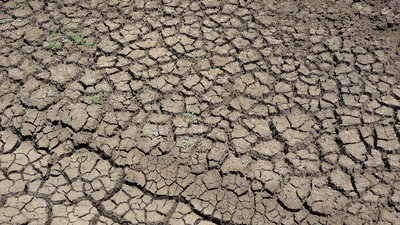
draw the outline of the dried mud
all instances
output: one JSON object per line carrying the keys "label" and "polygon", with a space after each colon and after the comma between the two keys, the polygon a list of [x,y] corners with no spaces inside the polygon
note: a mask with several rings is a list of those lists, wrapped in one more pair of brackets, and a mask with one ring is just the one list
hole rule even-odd
{"label": "dried mud", "polygon": [[399,224],[400,218],[400,32],[400,1],[329,0],[281,1],[266,0],[138,1],[94,0],[2,1],[0,6],[0,224],[168,224],[175,225],[250,224],[258,225],[273,224]]}

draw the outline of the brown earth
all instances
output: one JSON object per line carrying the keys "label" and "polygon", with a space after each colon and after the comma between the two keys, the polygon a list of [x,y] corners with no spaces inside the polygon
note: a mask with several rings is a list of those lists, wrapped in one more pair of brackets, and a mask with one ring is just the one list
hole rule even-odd
{"label": "brown earth", "polygon": [[177,0],[148,1],[140,0],[42,1],[2,0],[0,7],[0,224],[168,224],[175,225],[250,224],[349,224],[400,224],[400,1],[396,0],[281,0],[207,0],[199,1]]}

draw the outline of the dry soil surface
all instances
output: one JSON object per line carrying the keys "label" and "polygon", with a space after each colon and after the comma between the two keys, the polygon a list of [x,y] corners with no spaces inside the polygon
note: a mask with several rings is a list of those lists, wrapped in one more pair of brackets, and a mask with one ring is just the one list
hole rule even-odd
{"label": "dry soil surface", "polygon": [[400,1],[396,0],[281,0],[191,0],[84,0],[11,1],[1,0],[0,8],[0,224],[161,224],[181,225],[248,224],[260,225],[279,224],[355,224],[400,224]]}

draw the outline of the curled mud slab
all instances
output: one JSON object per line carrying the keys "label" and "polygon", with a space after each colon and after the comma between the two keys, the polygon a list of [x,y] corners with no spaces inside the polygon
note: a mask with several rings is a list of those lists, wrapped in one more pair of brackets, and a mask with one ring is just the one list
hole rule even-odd
{"label": "curled mud slab", "polygon": [[325,224],[399,224],[400,218],[400,8],[400,1],[307,0],[303,1],[243,0],[207,0],[197,1],[175,0],[149,1],[95,0],[33,1],[13,0],[0,2],[0,224],[151,224],[192,225],[233,224]]}

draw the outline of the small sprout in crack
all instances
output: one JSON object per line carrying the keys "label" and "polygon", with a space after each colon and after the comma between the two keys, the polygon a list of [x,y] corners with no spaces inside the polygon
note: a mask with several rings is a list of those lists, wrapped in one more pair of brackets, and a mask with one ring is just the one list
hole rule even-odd
{"label": "small sprout in crack", "polygon": [[21,4],[20,3],[19,8],[24,9],[28,8],[27,7],[27,5],[25,4]]}
{"label": "small sprout in crack", "polygon": [[197,121],[197,116],[192,113],[184,113],[184,116],[188,118],[189,119],[194,122]]}
{"label": "small sprout in crack", "polygon": [[281,187],[285,185],[285,177],[282,175],[280,178],[280,185]]}
{"label": "small sprout in crack", "polygon": [[149,133],[143,132],[139,135],[142,137],[148,137],[151,135]]}
{"label": "small sprout in crack", "polygon": [[158,18],[156,16],[152,16],[149,18],[155,22],[157,22]]}
{"label": "small sprout in crack", "polygon": [[193,144],[189,137],[187,136],[183,139],[186,139],[182,142],[181,147],[186,148],[192,145]]}
{"label": "small sprout in crack", "polygon": [[72,33],[68,35],[73,41],[75,45],[86,45],[84,46],[89,47],[93,44],[92,43],[87,42],[87,40],[83,37],[77,34],[73,33]]}
{"label": "small sprout in crack", "polygon": [[58,32],[59,34],[60,28],[58,26],[56,26],[50,29],[50,31],[52,36],[55,36]]}
{"label": "small sprout in crack", "polygon": [[61,49],[61,45],[58,43],[54,41],[50,42],[49,42],[46,47],[46,48],[51,49],[56,49],[54,50]]}
{"label": "small sprout in crack", "polygon": [[101,98],[98,96],[96,96],[92,98],[92,101],[95,103],[97,103],[101,101]]}
{"label": "small sprout in crack", "polygon": [[73,41],[75,45],[79,45],[83,43],[84,42],[84,38],[74,33],[68,35]]}
{"label": "small sprout in crack", "polygon": [[276,26],[280,23],[279,22],[273,21],[270,23],[274,26]]}
{"label": "small sprout in crack", "polygon": [[246,160],[241,160],[242,165],[243,164],[247,164],[249,162]]}
{"label": "small sprout in crack", "polygon": [[93,44],[89,42],[84,41],[86,42],[83,44],[87,47],[91,47]]}

